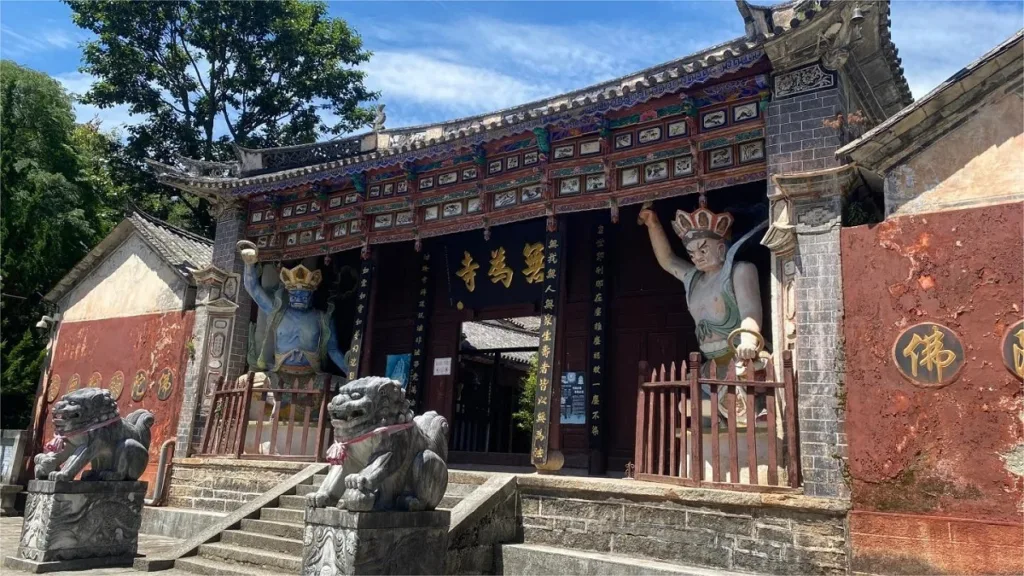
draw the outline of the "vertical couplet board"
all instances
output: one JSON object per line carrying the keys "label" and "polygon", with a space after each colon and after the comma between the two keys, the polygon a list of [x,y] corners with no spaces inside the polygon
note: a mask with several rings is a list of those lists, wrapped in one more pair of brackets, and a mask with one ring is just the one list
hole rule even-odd
{"label": "vertical couplet board", "polygon": [[547,461],[548,455],[551,408],[550,404],[553,384],[556,380],[554,372],[555,357],[556,330],[560,300],[560,276],[562,272],[561,264],[564,241],[560,225],[559,230],[546,232],[545,241],[545,274],[541,299],[541,322],[538,355],[537,382],[531,456],[533,465],[544,465]]}
{"label": "vertical couplet board", "polygon": [[349,349],[350,353],[348,361],[347,372],[348,380],[352,381],[359,377],[361,358],[363,354],[363,347],[367,325],[368,325],[375,258],[370,258],[362,261],[358,282],[356,313],[354,321],[351,345]]}
{"label": "vertical couplet board", "polygon": [[605,370],[605,353],[607,322],[607,272],[608,261],[605,256],[610,253],[606,244],[611,239],[607,232],[610,223],[603,220],[594,226],[594,251],[592,260],[591,289],[590,342],[588,359],[590,376],[588,393],[589,407],[587,418],[589,434],[590,460],[590,474],[604,474],[606,467],[606,462],[604,454],[603,420],[602,412],[604,403],[603,393]]}
{"label": "vertical couplet board", "polygon": [[429,250],[423,249],[420,270],[420,284],[416,308],[415,330],[412,357],[412,362],[406,396],[414,412],[419,413],[422,395],[420,393],[421,387],[426,381],[426,352],[427,336],[429,332],[430,304],[433,297],[430,293],[431,265],[431,256]]}

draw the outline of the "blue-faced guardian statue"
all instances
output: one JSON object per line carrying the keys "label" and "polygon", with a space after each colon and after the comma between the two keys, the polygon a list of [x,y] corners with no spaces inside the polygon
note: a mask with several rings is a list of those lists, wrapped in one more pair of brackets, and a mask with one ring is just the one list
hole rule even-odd
{"label": "blue-faced guardian statue", "polygon": [[[329,304],[326,311],[312,309],[312,296],[322,279],[320,270],[312,271],[301,264],[292,268],[281,268],[279,275],[281,284],[272,296],[262,285],[256,265],[258,257],[256,245],[247,241],[241,241],[237,245],[244,263],[243,285],[259,308],[270,317],[266,337],[274,337],[273,360],[268,364],[264,351],[260,353],[257,367],[266,372],[271,388],[300,388],[312,378],[316,379],[315,386],[320,387],[327,375],[321,367],[328,357],[343,371],[348,367],[346,355],[340,350],[332,318],[333,304]],[[344,383],[340,378],[336,377],[336,387]],[[260,351],[265,348],[261,342]]]}

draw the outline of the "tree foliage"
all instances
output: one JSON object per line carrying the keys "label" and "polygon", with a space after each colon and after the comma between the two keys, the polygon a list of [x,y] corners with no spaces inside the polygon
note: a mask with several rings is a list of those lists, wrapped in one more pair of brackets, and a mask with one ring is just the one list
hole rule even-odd
{"label": "tree foliage", "polygon": [[110,141],[92,125],[76,125],[70,98],[56,81],[45,75],[3,60],[0,64],[0,180],[0,285],[4,297],[0,298],[0,352],[2,356],[2,427],[20,427],[27,423],[31,402],[40,374],[45,338],[32,328],[46,310],[41,297],[103,237],[120,217],[121,189],[113,184],[105,161]]}
{"label": "tree foliage", "polygon": [[521,383],[522,387],[518,401],[518,410],[512,414],[517,429],[531,434],[533,428],[537,386],[537,355],[532,355],[530,362],[530,366],[527,375],[521,379]]}
{"label": "tree foliage", "polygon": [[[103,107],[124,105],[145,121],[129,127],[123,156],[126,174],[134,177],[133,188],[165,196],[181,194],[158,187],[141,165],[143,157],[168,162],[175,154],[205,160],[225,160],[233,158],[230,142],[246,147],[269,147],[307,143],[357,129],[372,120],[371,113],[360,105],[377,97],[363,86],[364,73],[355,67],[369,59],[358,35],[342,20],[328,17],[326,3],[295,0],[210,2],[192,1],[141,2],[64,0],[71,6],[75,23],[96,35],[96,39],[85,44],[82,71],[98,78],[83,101]],[[208,234],[211,224],[204,201],[181,195],[181,199],[192,211],[192,228]]]}

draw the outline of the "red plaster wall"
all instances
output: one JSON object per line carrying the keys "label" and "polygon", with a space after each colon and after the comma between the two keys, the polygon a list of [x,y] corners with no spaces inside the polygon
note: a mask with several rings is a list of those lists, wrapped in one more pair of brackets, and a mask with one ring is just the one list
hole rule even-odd
{"label": "red plaster wall", "polygon": [[[846,421],[854,514],[850,515],[855,568],[885,557],[909,559],[905,567],[908,572],[1007,573],[1007,553],[1014,573],[1024,572],[1024,548],[1019,538],[973,538],[970,553],[952,528],[960,519],[979,520],[1000,534],[1022,533],[1021,514],[1022,480],[1009,472],[1000,456],[1022,443],[1022,385],[1004,368],[999,347],[1005,328],[1021,317],[1024,303],[1024,205],[1018,203],[985,208],[894,218],[882,224],[842,229],[842,266],[845,314],[846,382]],[[942,324],[959,334],[968,359],[957,381],[938,389],[917,388],[901,376],[890,359],[893,343],[904,328],[926,320]],[[963,533],[985,534],[984,526],[964,524]]]}
{"label": "red plaster wall", "polygon": [[[139,408],[154,412],[155,422],[151,430],[150,463],[142,479],[150,483],[149,494],[154,489],[160,445],[167,439],[175,437],[183,391],[183,376],[188,360],[186,343],[192,335],[194,312],[186,311],[67,323],[61,324],[51,375],[59,375],[61,379],[60,397],[64,394],[73,375],[77,373],[81,381],[80,387],[85,387],[94,371],[102,375],[102,388],[108,389],[110,381],[116,371],[124,372],[125,382],[118,403],[122,417]],[[144,370],[149,376],[150,388],[139,403],[132,400],[131,388],[134,376],[138,370]],[[171,396],[162,402],[157,396],[156,384],[164,368],[170,368],[174,376]],[[52,403],[46,403],[44,439],[52,438],[53,430],[48,411]]]}

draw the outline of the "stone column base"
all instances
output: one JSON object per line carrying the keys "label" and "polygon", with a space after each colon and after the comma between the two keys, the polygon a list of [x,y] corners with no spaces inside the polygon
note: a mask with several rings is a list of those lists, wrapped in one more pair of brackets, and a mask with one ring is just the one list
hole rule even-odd
{"label": "stone column base", "polygon": [[539,465],[535,464],[538,474],[554,474],[561,470],[564,465],[564,455],[560,450],[554,449],[550,449],[547,454],[547,461],[543,464]]}
{"label": "stone column base", "polygon": [[444,573],[451,513],[447,511],[411,512],[381,512],[353,513],[333,508],[307,509],[305,519],[302,574],[312,576],[384,575],[389,574],[424,575]]}
{"label": "stone column base", "polygon": [[25,519],[16,556],[5,558],[4,566],[38,573],[112,566],[131,566],[137,553],[141,513],[147,486],[146,482],[51,481],[31,480],[28,485]]}

